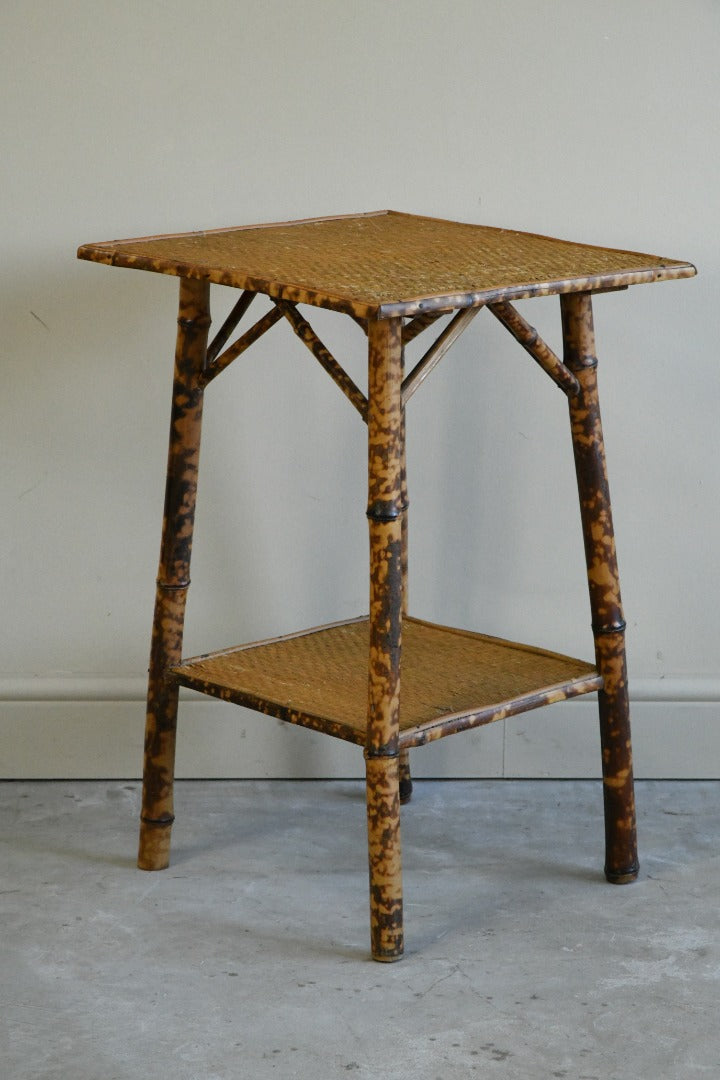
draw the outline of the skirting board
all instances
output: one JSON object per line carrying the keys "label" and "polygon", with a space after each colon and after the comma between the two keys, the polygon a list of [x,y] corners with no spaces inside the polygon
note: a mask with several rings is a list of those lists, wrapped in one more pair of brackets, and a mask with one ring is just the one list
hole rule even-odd
{"label": "skirting board", "polygon": [[[141,770],[144,715],[144,683],[136,679],[0,679],[0,779],[137,778]],[[363,758],[359,748],[187,691],[181,698],[176,775],[180,778],[347,778],[364,776]],[[416,777],[539,778],[595,778],[601,774],[595,697],[591,696],[548,707],[412,751],[412,769]],[[631,686],[635,771],[637,778],[720,779],[720,680],[712,678],[641,680]]]}

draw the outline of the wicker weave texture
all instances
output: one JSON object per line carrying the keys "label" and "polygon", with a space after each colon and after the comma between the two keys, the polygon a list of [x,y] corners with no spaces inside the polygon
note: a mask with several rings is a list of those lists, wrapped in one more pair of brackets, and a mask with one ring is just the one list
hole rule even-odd
{"label": "wicker weave texture", "polygon": [[[444,732],[441,721],[473,714],[481,724],[495,718],[499,707],[515,701],[520,707],[499,710],[505,715],[546,702],[597,689],[600,681],[595,668],[590,664],[520,644],[405,618],[403,625],[400,728],[406,744],[423,742],[468,725],[449,724]],[[368,687],[367,671],[369,631],[367,618],[270,641],[236,648],[185,661],[172,671],[181,683],[260,710],[362,744],[365,740]],[[427,731],[440,724],[436,733]]]}
{"label": "wicker weave texture", "polygon": [[657,256],[589,246],[531,234],[392,212],[356,216],[84,245],[79,251],[80,258],[183,276],[206,278],[215,282],[347,311],[366,317],[373,314],[409,314],[432,304],[459,307],[488,300],[597,288],[617,287],[635,282],[693,275],[694,269],[690,264]]}

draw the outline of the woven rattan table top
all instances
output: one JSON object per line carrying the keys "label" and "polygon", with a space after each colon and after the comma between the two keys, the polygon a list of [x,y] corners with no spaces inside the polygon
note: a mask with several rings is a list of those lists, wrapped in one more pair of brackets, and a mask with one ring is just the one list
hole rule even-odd
{"label": "woven rattan table top", "polygon": [[622,287],[632,284],[692,276],[696,269],[687,262],[651,255],[579,244],[532,234],[386,211],[375,213],[88,244],[79,248],[78,257],[96,262],[209,281],[371,318],[410,315],[426,310],[467,307],[498,300]]}

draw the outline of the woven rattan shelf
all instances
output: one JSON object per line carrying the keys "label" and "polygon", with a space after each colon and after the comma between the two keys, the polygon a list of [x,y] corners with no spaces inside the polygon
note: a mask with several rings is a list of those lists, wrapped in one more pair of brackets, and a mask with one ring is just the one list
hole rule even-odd
{"label": "woven rattan shelf", "polygon": [[[485,724],[539,706],[597,690],[603,682],[593,665],[532,647],[404,617],[403,624],[403,681],[399,747],[414,747],[452,733]],[[365,618],[193,658],[172,669],[179,684],[363,746],[367,735],[369,621]]]}
{"label": "woven rattan shelf", "polygon": [[[400,806],[412,793],[408,750],[433,740],[556,701],[597,690],[605,819],[605,876],[614,883],[632,881],[638,870],[623,618],[598,396],[591,294],[695,274],[694,266],[680,260],[427,217],[384,212],[88,244],[77,252],[82,259],[181,278],[165,505],[149,671],[139,867],[158,871],[169,864],[179,686],[183,685],[361,746],[365,757],[372,956],[381,961],[397,960],[403,950]],[[535,648],[420,621],[407,615],[409,499],[405,449],[406,405],[450,347],[484,308],[508,330],[567,399],[580,509],[595,652],[594,665]],[[369,616],[182,661],[182,644],[191,555],[204,399],[212,397],[212,382],[273,326],[287,323],[328,373],[367,426],[369,558]],[[317,335],[300,305],[316,305],[350,316],[367,336],[367,386],[358,386]],[[559,295],[562,350],[558,356],[512,304],[514,299]],[[242,290],[229,315],[209,340],[212,283]],[[406,372],[406,349],[422,333],[433,342]],[[239,325],[260,294],[260,317],[241,333]]]}

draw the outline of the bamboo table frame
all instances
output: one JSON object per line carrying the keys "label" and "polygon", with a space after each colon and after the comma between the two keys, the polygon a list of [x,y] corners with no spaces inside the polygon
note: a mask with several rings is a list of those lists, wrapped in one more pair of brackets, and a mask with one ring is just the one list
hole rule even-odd
{"label": "bamboo table frame", "polygon": [[[655,256],[569,243],[540,236],[390,212],[83,245],[79,258],[179,276],[180,297],[166,496],[150,664],[139,866],[153,871],[169,864],[178,691],[181,684],[363,746],[366,763],[372,957],[395,961],[403,952],[400,804],[411,796],[408,749],[437,738],[583,693],[598,691],[604,795],[607,879],[618,884],[634,880],[638,871],[623,619],[597,389],[591,294],[640,283],[693,276],[692,264]],[[568,398],[596,653],[593,665],[526,646],[422,622],[406,613],[408,490],[405,467],[405,405],[435,365],[484,306],[504,325]],[[181,650],[191,551],[204,390],[227,366],[275,324],[285,318],[357,410],[368,427],[368,516],[370,537],[370,616],[183,661]],[[298,304],[325,307],[352,317],[368,335],[368,387],[364,394],[330,353],[298,309]],[[551,295],[560,297],[563,349],[561,360],[511,304],[515,299]],[[234,286],[242,295],[210,345],[210,283]],[[444,316],[450,320],[409,374],[404,371],[405,346]],[[228,342],[258,293],[271,299],[270,309],[229,346]]]}

